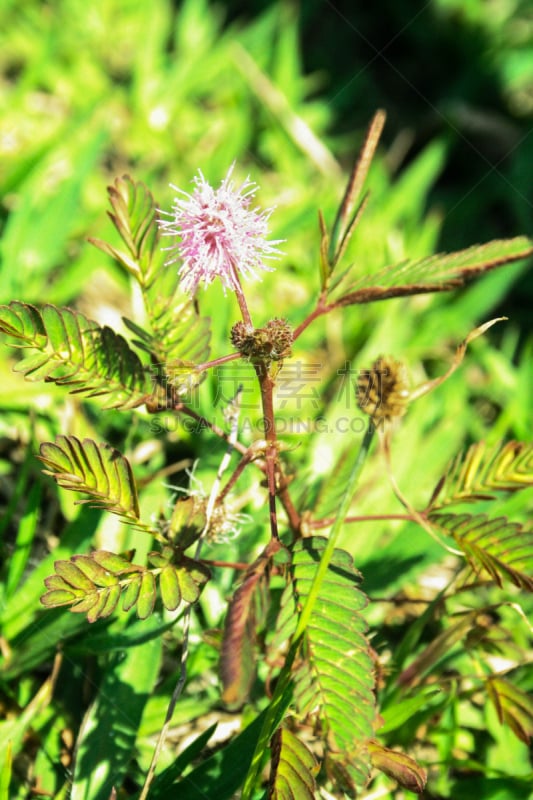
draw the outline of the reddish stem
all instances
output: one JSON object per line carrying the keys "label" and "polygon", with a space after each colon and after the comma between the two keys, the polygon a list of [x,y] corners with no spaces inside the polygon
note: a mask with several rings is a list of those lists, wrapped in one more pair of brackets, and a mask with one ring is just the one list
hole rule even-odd
{"label": "reddish stem", "polygon": [[[382,515],[371,515],[351,516],[345,517],[345,523],[349,523],[384,520],[389,521],[395,520],[410,521],[416,521],[412,515],[406,514],[384,514]],[[328,527],[333,524],[335,517],[316,520],[312,520],[307,523],[309,527],[315,529]]]}
{"label": "reddish stem", "polygon": [[264,433],[267,444],[265,455],[266,474],[269,494],[269,510],[271,533],[272,539],[279,540],[279,535],[277,522],[276,503],[276,472],[277,450],[277,439],[273,405],[273,393],[274,381],[265,362],[258,362],[254,366],[259,381],[262,401]]}
{"label": "reddish stem", "polygon": [[195,371],[204,371],[213,367],[219,366],[219,365],[236,360],[242,357],[239,352],[235,352],[212,360],[195,366]]}
{"label": "reddish stem", "polygon": [[335,307],[334,305],[326,305],[325,294],[321,294],[318,300],[315,308],[300,324],[295,330],[293,334],[293,341],[295,341],[312,322],[319,317],[327,313]]}

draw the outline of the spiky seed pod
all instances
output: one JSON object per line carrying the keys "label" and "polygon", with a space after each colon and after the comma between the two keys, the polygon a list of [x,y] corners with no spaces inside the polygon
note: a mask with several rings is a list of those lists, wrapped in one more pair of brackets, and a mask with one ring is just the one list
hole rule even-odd
{"label": "spiky seed pod", "polygon": [[293,333],[290,325],[286,320],[275,318],[267,323],[265,327],[255,329],[241,321],[233,326],[230,337],[233,345],[244,357],[252,361],[265,361],[269,362],[282,360],[291,356],[291,347],[293,339]]}
{"label": "spiky seed pod", "polygon": [[384,421],[390,421],[394,418],[400,418],[406,413],[409,396],[407,372],[404,365],[389,356],[381,356],[375,361],[370,370],[364,370],[360,372],[357,387],[357,400],[359,408],[371,417],[376,427]]}

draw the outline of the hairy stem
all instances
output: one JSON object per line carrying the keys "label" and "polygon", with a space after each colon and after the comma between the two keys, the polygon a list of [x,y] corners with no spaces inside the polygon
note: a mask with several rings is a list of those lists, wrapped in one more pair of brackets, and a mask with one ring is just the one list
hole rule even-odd
{"label": "hairy stem", "polygon": [[270,526],[272,539],[279,539],[276,508],[276,467],[278,446],[273,405],[273,393],[274,381],[265,362],[261,361],[254,365],[260,386],[263,414],[263,422],[265,438],[267,443],[265,455],[267,484],[268,484]]}
{"label": "hairy stem", "polygon": [[235,293],[241,312],[244,323],[251,328],[254,327],[248,308],[247,302],[241,285],[237,269],[233,266],[233,272]]}

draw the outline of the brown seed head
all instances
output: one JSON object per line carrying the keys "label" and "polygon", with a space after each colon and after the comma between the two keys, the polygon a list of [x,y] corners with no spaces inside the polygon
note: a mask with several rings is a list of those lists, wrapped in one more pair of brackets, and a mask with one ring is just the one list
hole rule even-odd
{"label": "brown seed head", "polygon": [[360,409],[370,416],[376,426],[384,420],[388,421],[402,416],[406,413],[409,396],[407,373],[404,365],[389,356],[382,356],[375,361],[370,370],[364,370],[360,373],[357,386],[357,401]]}

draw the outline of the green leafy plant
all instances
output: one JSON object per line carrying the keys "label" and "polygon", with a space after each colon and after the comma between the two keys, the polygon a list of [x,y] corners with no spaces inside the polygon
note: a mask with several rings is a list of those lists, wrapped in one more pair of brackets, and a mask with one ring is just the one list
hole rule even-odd
{"label": "green leafy plant", "polygon": [[[0,308],[0,329],[23,354],[14,367],[28,380],[50,382],[121,412],[186,419],[224,442],[226,449],[208,493],[190,486],[167,508],[149,516],[142,514],[138,484],[131,461],[108,443],[63,434],[41,444],[39,459],[60,488],[82,495],[78,502],[114,516],[150,543],[139,559],[132,550],[115,552],[102,547],[55,560],[40,601],[48,609],[65,607],[97,624],[126,611],[121,636],[135,629],[141,657],[149,644],[155,664],[161,656],[155,643],[161,622],[182,624],[181,671],[148,770],[136,780],[140,798],[209,796],[255,798],[315,797],[322,790],[354,796],[363,791],[378,770],[410,791],[421,792],[427,784],[423,753],[416,758],[392,735],[411,719],[433,713],[431,677],[465,637],[477,670],[468,687],[454,673],[438,692],[441,711],[479,691],[491,700],[499,718],[524,742],[531,736],[533,711],[527,692],[478,654],[513,646],[512,632],[503,624],[497,637],[485,617],[505,606],[494,593],[484,606],[465,599],[479,587],[495,591],[509,583],[522,593],[532,591],[533,530],[485,507],[519,493],[533,482],[532,449],[524,443],[475,444],[454,459],[424,508],[405,496],[396,479],[392,450],[394,434],[413,401],[437,389],[461,366],[468,345],[495,321],[468,332],[444,374],[409,390],[404,365],[386,355],[358,373],[357,386],[350,388],[366,421],[362,441],[353,441],[317,485],[301,492],[278,431],[275,390],[297,340],[321,317],[380,300],[453,290],[477,275],[532,255],[533,243],[525,237],[495,241],[456,253],[404,260],[360,276],[357,264],[346,263],[351,238],[369,201],[363,190],[386,116],[375,114],[331,229],[320,214],[319,288],[315,304],[296,321],[274,318],[255,326],[242,279],[273,268],[262,260],[278,253],[266,239],[268,214],[249,205],[255,190],[248,180],[235,189],[231,171],[216,191],[200,176],[191,195],[180,194],[166,223],[146,186],[124,175],[109,188],[112,221],[121,240],[120,246],[91,240],[127,274],[140,301],[136,318],[123,320],[130,339],[72,309],[14,301]],[[377,437],[383,470],[405,512],[400,516],[454,558],[447,584],[390,655],[389,674],[381,674],[380,659],[369,639],[368,594],[362,590],[357,562],[338,540],[348,524],[396,519],[396,514],[354,516],[353,502]],[[256,702],[254,721],[224,747],[191,768],[208,739],[202,733],[177,760],[156,772],[168,727],[186,681],[188,665],[196,657],[190,633],[195,613],[217,570],[241,573],[239,585],[232,591],[218,644],[221,700],[230,711]],[[214,542],[239,528],[229,502],[235,486],[253,470],[260,471],[266,508],[261,549],[243,563],[204,555]],[[261,436],[242,438],[242,386],[226,406],[224,429],[195,402],[220,366],[243,363],[254,377],[261,403]],[[229,352],[209,355],[210,323],[201,313],[202,295],[197,286],[220,279],[224,286],[224,305],[236,298],[242,319],[225,332]],[[121,772],[107,774],[88,789],[84,763],[98,714],[94,707],[74,760],[74,783],[95,799],[119,791],[126,750],[120,754]],[[139,665],[132,643],[127,662],[108,678],[108,693],[121,674]],[[442,610],[442,629],[426,642],[427,627],[439,621],[436,610]],[[223,759],[239,752],[238,763],[225,773]],[[180,239],[165,257],[165,235]],[[225,473],[234,453],[240,458],[224,484]],[[158,623],[143,636],[134,615],[145,624]],[[519,593],[507,604],[522,613]],[[142,672],[146,695],[154,675]],[[166,261],[179,261],[180,279]],[[257,682],[270,689],[257,698]],[[473,513],[457,508],[467,502]],[[269,778],[261,777],[269,761]]]}

